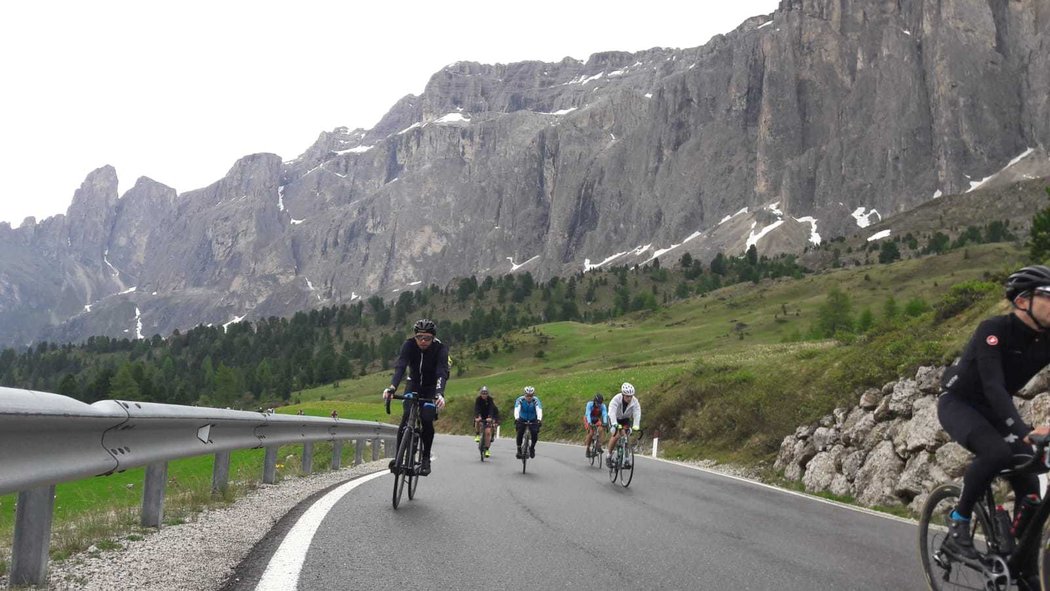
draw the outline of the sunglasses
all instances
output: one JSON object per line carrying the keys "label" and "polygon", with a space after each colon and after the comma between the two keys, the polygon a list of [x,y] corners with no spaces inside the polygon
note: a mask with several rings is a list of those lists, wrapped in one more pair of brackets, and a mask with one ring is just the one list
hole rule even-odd
{"label": "sunglasses", "polygon": [[429,342],[433,341],[434,337],[435,336],[422,334],[418,334],[414,336],[415,340],[423,342]]}

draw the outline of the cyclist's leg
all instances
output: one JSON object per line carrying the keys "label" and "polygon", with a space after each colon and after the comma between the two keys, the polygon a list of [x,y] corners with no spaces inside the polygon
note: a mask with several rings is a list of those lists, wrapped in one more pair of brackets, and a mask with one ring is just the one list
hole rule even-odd
{"label": "cyclist's leg", "polygon": [[591,424],[585,419],[584,423],[585,427],[586,434],[585,441],[585,448],[589,450],[592,441],[593,435],[593,430]]}
{"label": "cyclist's leg", "polygon": [[[396,441],[394,449],[399,450],[405,425],[407,424],[409,417],[409,408],[406,400],[403,404],[403,414],[398,429]],[[397,458],[389,460],[389,468],[393,470]]]}
{"label": "cyclist's leg", "polygon": [[539,430],[539,425],[535,422],[530,425],[529,426],[531,434],[530,450],[529,451],[531,457],[535,457],[535,447],[538,440]]}
{"label": "cyclist's leg", "polygon": [[526,426],[520,422],[516,422],[516,450],[517,448],[516,457],[517,459],[521,459],[521,448],[524,432]]}
{"label": "cyclist's leg", "polygon": [[994,478],[1000,464],[1009,461],[1010,450],[1009,446],[999,433],[983,414],[968,403],[957,399],[949,393],[941,395],[938,400],[938,417],[942,426],[951,438],[976,456],[966,470],[964,476],[964,487],[955,511],[966,519],[970,518],[974,505]]}
{"label": "cyclist's leg", "polygon": [[422,451],[422,456],[421,460],[422,468],[422,475],[429,474],[431,451],[434,436],[434,428],[433,424],[436,417],[436,408],[433,403],[427,402],[422,405],[420,410]]}

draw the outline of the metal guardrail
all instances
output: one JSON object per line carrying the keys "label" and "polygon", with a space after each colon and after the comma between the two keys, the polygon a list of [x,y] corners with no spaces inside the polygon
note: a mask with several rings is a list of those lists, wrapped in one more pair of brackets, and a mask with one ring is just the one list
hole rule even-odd
{"label": "metal guardrail", "polygon": [[[127,401],[106,400],[88,404],[57,394],[0,387],[0,494],[20,493],[10,576],[11,584],[41,584],[46,581],[47,555],[55,484],[147,466],[143,506],[143,525],[160,525],[168,460],[211,454],[216,455],[213,489],[225,488],[231,450],[266,447],[262,482],[274,483],[277,446],[303,444],[303,472],[311,472],[313,443],[325,441],[334,443],[333,468],[338,467],[340,443],[345,440],[359,440],[354,460],[360,462],[363,442],[396,437],[396,426],[376,422]],[[373,444],[372,459],[378,459],[378,446]]]}

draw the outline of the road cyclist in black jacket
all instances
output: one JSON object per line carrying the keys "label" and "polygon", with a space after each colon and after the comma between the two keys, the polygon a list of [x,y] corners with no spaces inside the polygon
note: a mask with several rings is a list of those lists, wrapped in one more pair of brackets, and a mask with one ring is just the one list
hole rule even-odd
{"label": "road cyclist in black jacket", "polygon": [[[436,338],[436,324],[430,319],[420,319],[414,325],[414,335],[403,343],[394,371],[390,386],[383,391],[384,400],[390,399],[396,391],[407,369],[409,374],[405,392],[413,392],[417,397],[434,400],[422,405],[421,410],[423,448],[420,475],[425,476],[430,473],[431,448],[434,437],[433,423],[438,413],[445,405],[444,392],[449,375],[449,356],[447,346]],[[404,410],[398,434],[398,444],[400,443],[401,431],[408,421],[410,401],[405,400]],[[393,469],[393,460],[389,466]]]}
{"label": "road cyclist in black jacket", "polygon": [[485,437],[485,449],[484,453],[485,457],[490,457],[489,447],[491,444],[491,439],[494,432],[494,426],[498,419],[498,411],[495,402],[491,396],[487,386],[482,386],[475,400],[474,409],[474,426],[476,434],[475,439],[475,443],[482,443],[481,438]]}
{"label": "road cyclist in black jacket", "polygon": [[[1050,433],[1050,425],[1034,428],[1023,421],[1011,397],[1050,361],[1050,267],[1036,265],[1025,267],[1010,275],[1005,283],[1005,295],[1012,307],[1010,313],[984,320],[978,327],[960,356],[944,374],[937,408],[939,420],[950,437],[976,455],[965,472],[960,500],[949,518],[949,532],[944,545],[945,550],[962,558],[975,559],[977,555],[969,535],[973,507],[1000,470],[1012,466],[1014,454],[1032,455],[1032,447],[1028,435]],[[1015,493],[1015,517],[1023,499],[1030,495],[1039,496],[1039,480],[1033,475],[1019,475],[1010,480]]]}

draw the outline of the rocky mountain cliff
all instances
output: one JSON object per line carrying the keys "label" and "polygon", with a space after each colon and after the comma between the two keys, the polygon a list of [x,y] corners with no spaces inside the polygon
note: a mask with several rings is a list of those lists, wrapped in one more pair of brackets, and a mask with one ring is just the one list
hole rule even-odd
{"label": "rocky mountain cliff", "polygon": [[1010,0],[784,0],[774,14],[752,18],[699,48],[597,53],[588,59],[489,65],[461,61],[434,74],[421,96],[406,96],[372,129],[327,131],[295,161],[261,153],[240,159],[224,178],[205,188],[181,193],[144,177],[118,199],[115,169],[106,166],[89,174],[65,216],[0,227],[0,344],[26,344],[37,339],[78,340],[93,334],[148,336],[194,325],[289,313],[310,306],[336,304],[463,276],[528,271],[541,277],[689,252],[705,260],[720,251],[737,255],[754,243],[762,254],[799,251],[811,242],[853,232],[888,215],[909,210],[938,196],[969,191],[996,174],[1035,178],[1050,173],[1050,9],[1044,3]]}

